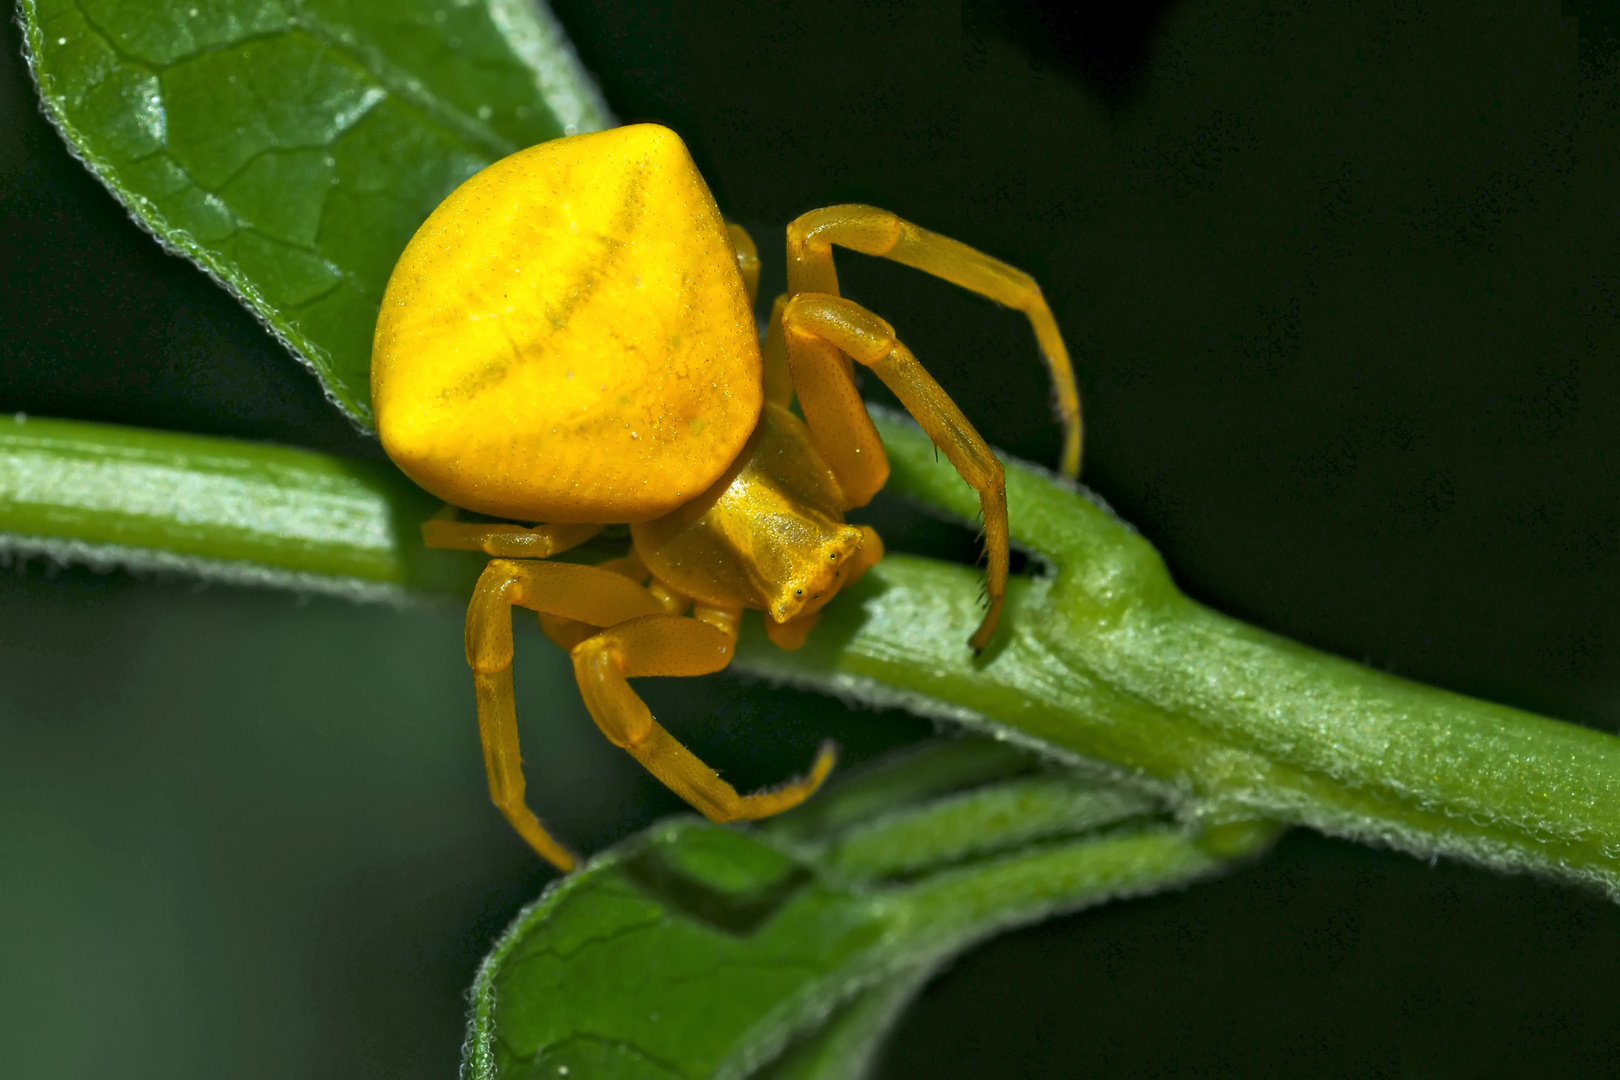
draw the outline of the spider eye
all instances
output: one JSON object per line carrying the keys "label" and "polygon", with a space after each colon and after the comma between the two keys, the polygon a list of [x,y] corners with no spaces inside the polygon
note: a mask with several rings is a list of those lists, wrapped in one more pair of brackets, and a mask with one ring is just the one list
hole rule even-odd
{"label": "spider eye", "polygon": [[839,555],[835,552],[831,552],[829,556],[830,559],[836,561]]}
{"label": "spider eye", "polygon": [[803,596],[803,589],[801,588],[795,590],[795,596]]}

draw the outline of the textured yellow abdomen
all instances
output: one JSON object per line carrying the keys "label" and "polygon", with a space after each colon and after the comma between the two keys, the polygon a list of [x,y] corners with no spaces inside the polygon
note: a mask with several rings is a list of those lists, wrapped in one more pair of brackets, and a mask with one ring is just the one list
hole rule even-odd
{"label": "textured yellow abdomen", "polygon": [[494,164],[462,184],[428,218],[405,249],[388,283],[374,339],[371,385],[379,436],[388,455],[417,483],[449,503],[483,513],[526,521],[635,523],[663,515],[703,491],[730,466],[756,425],[762,406],[762,370],[756,326],[727,232],[711,195],[678,136],[657,125],[639,125],[540,144]]}

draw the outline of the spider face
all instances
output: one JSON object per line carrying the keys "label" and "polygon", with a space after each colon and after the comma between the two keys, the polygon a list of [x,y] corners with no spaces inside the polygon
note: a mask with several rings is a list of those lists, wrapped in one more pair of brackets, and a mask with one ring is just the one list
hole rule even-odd
{"label": "spider face", "polygon": [[[384,296],[374,340],[372,392],[380,439],[401,470],[448,505],[422,529],[428,545],[479,550],[493,556],[469,607],[466,636],[493,799],[517,831],[545,858],[566,871],[573,859],[525,805],[511,679],[513,605],[536,610],[547,635],[570,652],[585,704],[603,733],[714,821],[762,817],[796,805],[816,789],[833,764],[826,746],[805,778],[742,797],[659,726],[626,681],[637,675],[697,675],[729,664],[743,609],[763,611],[769,638],[784,649],[801,645],[824,605],[883,556],[875,531],[845,523],[844,511],[867,503],[889,475],[883,448],[854,384],[852,360],[868,367],[891,388],[981,498],[988,560],[987,612],[968,644],[983,649],[999,617],[1007,576],[1007,514],[1001,466],[972,426],[880,317],[839,296],[831,249],[836,245],[899,261],[1026,312],[1051,372],[1066,433],[1065,471],[1079,468],[1078,401],[1064,345],[1036,283],[1005,264],[869,206],[838,206],[804,214],[788,227],[788,293],[776,300],[762,346],[753,315],[759,263],[746,232],[726,224],[678,136],[654,124],[542,143],[499,162],[466,181],[427,219],[402,254]],[[592,537],[605,524],[631,524],[632,550],[598,567],[545,560]],[[457,507],[515,522],[495,525],[457,522]]]}
{"label": "spider face", "polygon": [[848,568],[861,564],[860,551],[868,532],[843,522],[843,495],[831,470],[816,452],[804,422],[782,407],[769,402],[758,427],[731,469],[706,493],[669,515],[631,528],[636,551],[653,576],[699,601],[720,606],[741,602],[743,607],[759,610],[778,624],[816,612],[844,582]]}

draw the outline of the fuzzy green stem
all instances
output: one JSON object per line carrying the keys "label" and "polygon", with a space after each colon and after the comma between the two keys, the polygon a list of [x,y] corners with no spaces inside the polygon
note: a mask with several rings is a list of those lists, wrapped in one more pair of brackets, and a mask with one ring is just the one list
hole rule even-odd
{"label": "fuzzy green stem", "polygon": [[[861,586],[858,601],[832,609],[808,647],[795,655],[767,651],[754,636],[738,652],[741,665],[776,678],[941,712],[1009,734],[1099,760],[1194,797],[1199,813],[1221,820],[1260,815],[1426,856],[1442,854],[1490,865],[1590,881],[1620,893],[1620,738],[1418,684],[1301,646],[1210,611],[1179,594],[1152,546],[1079,489],[1024,465],[1008,463],[1008,491],[1013,537],[1050,562],[1053,572],[1015,584],[997,640],[977,659],[965,645],[979,611],[979,577],[970,570],[899,557],[885,560]],[[894,466],[891,487],[968,519],[976,509],[974,495],[933,454],[927,438],[903,420],[880,416],[880,427]]]}
{"label": "fuzzy green stem", "polygon": [[[979,617],[979,575],[972,569],[895,554],[834,604],[804,650],[788,654],[768,646],[757,622],[748,624],[736,663],[752,673],[990,728],[1058,757],[1099,762],[1181,796],[1190,813],[1212,823],[1266,817],[1411,851],[1589,881],[1620,893],[1620,738],[1409,682],[1290,642],[1214,613],[1179,594],[1153,547],[1077,488],[1027,465],[1007,463],[1012,535],[1050,569],[1013,583],[1000,632],[981,657],[965,644]],[[461,596],[479,559],[420,548],[415,527],[433,503],[386,466],[347,462],[301,451],[76,423],[0,421],[0,551],[111,565],[172,569],[206,578],[267,583],[357,596]],[[909,422],[878,417],[893,465],[891,488],[965,519],[977,511],[973,495]]]}

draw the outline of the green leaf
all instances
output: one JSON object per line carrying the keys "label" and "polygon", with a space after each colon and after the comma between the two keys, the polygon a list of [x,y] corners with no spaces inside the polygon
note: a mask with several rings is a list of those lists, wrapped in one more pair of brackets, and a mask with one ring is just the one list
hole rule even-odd
{"label": "green leaf", "polygon": [[[1006,758],[995,742],[975,740],[929,748],[823,798],[818,827],[799,822],[744,833],[685,818],[667,822],[593,859],[584,869],[556,883],[517,920],[491,953],[475,984],[467,1070],[478,1080],[520,1076],[617,1077],[721,1077],[764,1076],[848,1078],[861,1074],[887,1024],[929,974],[969,945],[1006,928],[1116,898],[1184,884],[1264,848],[1276,831],[1257,829],[1241,849],[1214,853],[1196,832],[1167,818],[1164,803],[1075,773],[1049,773],[920,801],[906,774],[913,769],[934,773],[981,754],[994,771]],[[1050,815],[1042,845],[1007,817],[1008,805],[1029,799],[1033,783],[1076,812]],[[907,842],[919,836],[962,839],[923,855]],[[878,789],[888,789],[890,813],[866,818]]]}
{"label": "green leaf", "polygon": [[857,993],[848,1003],[837,1008],[816,1030],[790,1044],[780,1057],[768,1063],[755,1074],[762,1080],[841,1080],[868,1075],[883,1039],[903,1011],[935,970],[925,966],[898,972]]}
{"label": "green leaf", "polygon": [[158,241],[195,261],[238,298],[319,377],[331,400],[361,427],[370,426],[369,373],[371,330],[392,263],[417,226],[454,186],[492,161],[536,142],[608,125],[609,115],[548,12],[535,0],[482,0],[455,4],[398,0],[21,0],[26,49],[46,110],[72,149]]}

